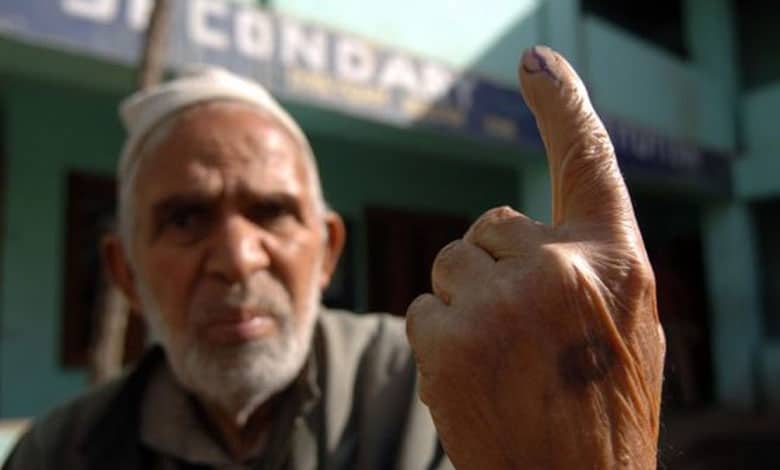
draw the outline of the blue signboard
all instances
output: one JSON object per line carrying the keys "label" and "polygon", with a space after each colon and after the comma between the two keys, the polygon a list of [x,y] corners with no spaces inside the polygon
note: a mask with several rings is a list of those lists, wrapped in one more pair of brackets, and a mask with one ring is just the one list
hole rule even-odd
{"label": "blue signboard", "polygon": [[[433,61],[374,44],[363,39],[280,15],[249,5],[241,5],[224,0],[175,0],[171,36],[169,40],[169,62],[173,69],[195,63],[218,64],[259,81],[280,96],[393,124],[430,126],[443,131],[535,147],[542,146],[533,118],[518,90],[505,87]],[[0,4],[0,33],[43,46],[64,49],[130,65],[136,64],[145,30],[154,0],[3,0]],[[628,173],[656,176],[709,191],[729,191],[729,159],[614,117],[606,117],[605,122],[612,137],[623,169]]]}

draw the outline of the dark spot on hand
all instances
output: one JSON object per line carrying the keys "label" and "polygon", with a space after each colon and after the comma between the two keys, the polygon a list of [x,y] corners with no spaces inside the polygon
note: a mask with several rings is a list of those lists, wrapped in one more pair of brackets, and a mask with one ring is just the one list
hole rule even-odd
{"label": "dark spot on hand", "polygon": [[609,343],[602,338],[592,338],[568,348],[561,353],[559,360],[559,371],[564,383],[576,388],[582,388],[592,383],[602,381],[615,364],[616,356],[614,350]]}

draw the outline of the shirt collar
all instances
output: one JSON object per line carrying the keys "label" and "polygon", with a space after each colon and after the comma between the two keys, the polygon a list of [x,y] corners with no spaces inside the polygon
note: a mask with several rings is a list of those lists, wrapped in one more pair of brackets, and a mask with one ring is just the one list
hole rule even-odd
{"label": "shirt collar", "polygon": [[[143,394],[140,413],[140,437],[143,444],[165,455],[196,464],[204,464],[214,466],[222,466],[234,464],[230,455],[215,436],[202,411],[191,394],[181,387],[170,368],[166,359],[152,373]],[[318,355],[320,335],[315,333],[315,339],[312,349],[301,373],[292,385],[284,393],[289,396],[282,397],[280,409],[274,411],[272,428],[285,434],[291,429],[291,423],[296,418],[310,413],[320,401],[321,391],[318,381]],[[288,437],[277,436],[270,439],[262,439],[258,442],[250,460],[259,459],[267,446],[287,445]],[[278,449],[269,449],[272,453]]]}

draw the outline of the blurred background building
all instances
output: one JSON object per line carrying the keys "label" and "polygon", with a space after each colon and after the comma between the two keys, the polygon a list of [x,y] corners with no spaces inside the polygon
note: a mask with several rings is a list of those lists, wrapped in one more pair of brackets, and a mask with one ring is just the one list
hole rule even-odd
{"label": "blurred background building", "polygon": [[[548,44],[565,54],[582,75],[597,109],[607,123],[631,191],[657,277],[660,312],[668,337],[664,451],[670,461],[725,453],[743,463],[762,454],[755,450],[773,439],[771,409],[780,402],[780,154],[778,131],[780,103],[780,4],[766,0],[694,0],[643,2],[612,0],[401,0],[390,2],[299,0],[176,0],[168,54],[171,72],[198,61],[221,65],[265,83],[289,108],[312,139],[330,204],[347,218],[350,241],[326,303],[357,310],[387,310],[401,314],[412,297],[428,288],[428,268],[440,246],[459,235],[477,215],[492,206],[509,203],[542,220],[549,220],[549,183],[543,152],[530,114],[517,92],[516,69],[521,50],[535,43]],[[109,227],[114,203],[114,169],[123,137],[116,110],[119,100],[134,89],[134,69],[152,0],[3,0],[0,4],[0,366],[0,417],[34,417],[87,387],[85,368],[104,281],[96,248],[100,234]],[[133,323],[128,331],[128,358],[144,347],[143,327]]]}

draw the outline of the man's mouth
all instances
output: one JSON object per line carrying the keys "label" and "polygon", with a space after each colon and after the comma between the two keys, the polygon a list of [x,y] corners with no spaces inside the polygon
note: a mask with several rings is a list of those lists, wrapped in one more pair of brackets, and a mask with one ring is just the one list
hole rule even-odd
{"label": "man's mouth", "polygon": [[278,327],[277,323],[273,316],[269,315],[255,315],[251,316],[236,316],[212,321],[205,325],[203,332],[206,340],[210,343],[215,344],[219,344],[238,343],[263,338],[274,334]]}

